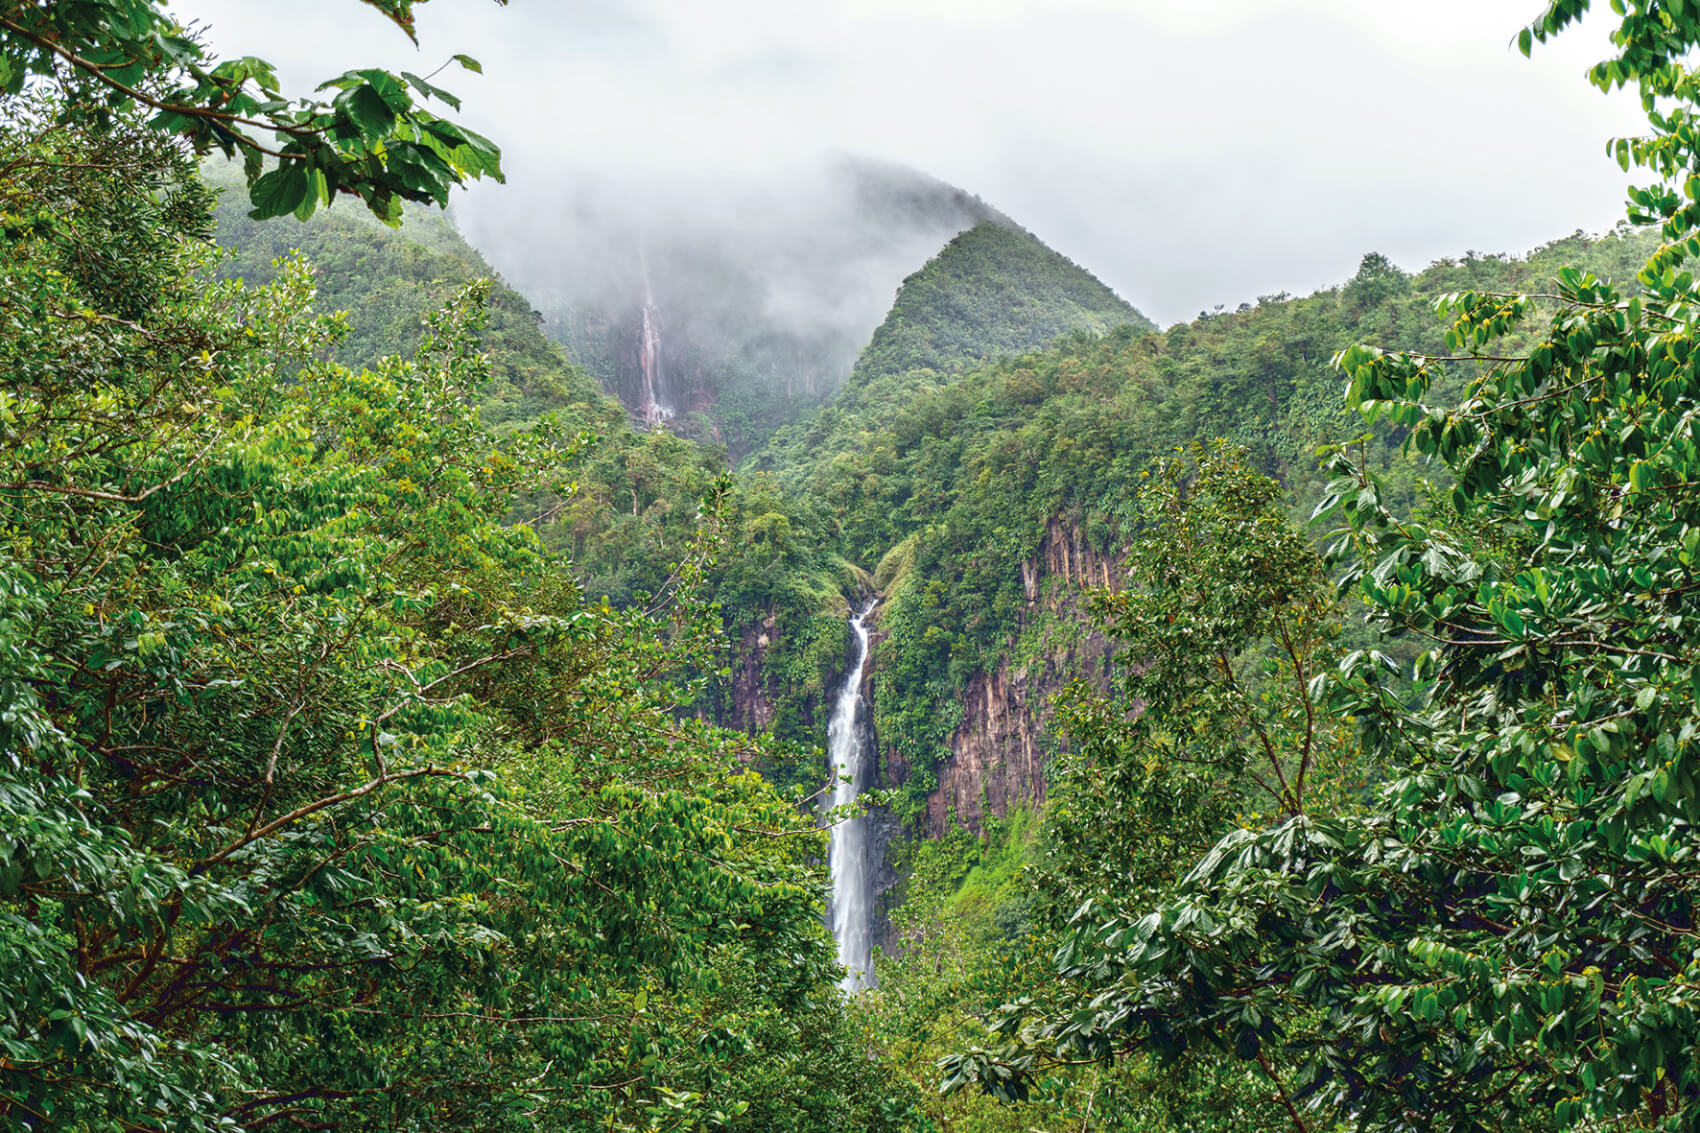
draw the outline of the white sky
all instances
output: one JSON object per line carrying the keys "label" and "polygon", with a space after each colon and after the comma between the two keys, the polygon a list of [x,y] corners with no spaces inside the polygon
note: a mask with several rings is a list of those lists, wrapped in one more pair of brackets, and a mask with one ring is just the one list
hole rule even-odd
{"label": "white sky", "polygon": [[825,152],[849,152],[907,163],[977,194],[1086,267],[1163,325],[1281,289],[1301,294],[1348,279],[1365,251],[1379,250],[1410,270],[1469,249],[1519,252],[1577,229],[1606,230],[1620,217],[1625,177],[1604,154],[1607,139],[1643,128],[1635,98],[1595,92],[1582,70],[1606,53],[1607,12],[1526,60],[1510,45],[1518,28],[1543,7],[1541,0],[513,0],[506,8],[478,0],[439,0],[419,9],[419,51],[381,16],[353,0],[176,0],[177,14],[204,18],[219,53],[268,57],[298,89],[349,67],[379,64],[426,72],[462,50],[483,61],[482,77],[451,68],[438,81],[467,100],[462,120],[502,144],[511,187],[475,190],[460,207],[475,238],[486,225],[548,224],[525,205],[589,172],[687,198],[698,185],[777,177]]}

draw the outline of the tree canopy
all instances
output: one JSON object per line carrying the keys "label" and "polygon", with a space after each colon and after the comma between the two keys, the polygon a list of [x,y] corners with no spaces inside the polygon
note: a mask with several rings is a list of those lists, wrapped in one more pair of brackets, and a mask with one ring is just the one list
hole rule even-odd
{"label": "tree canopy", "polygon": [[[1012,1001],[996,1029],[1003,1044],[948,1060],[948,1080],[1015,1097],[1050,1063],[1212,1051],[1259,1066],[1272,1106],[1296,1129],[1692,1128],[1700,1118],[1700,968],[1694,948],[1697,752],[1694,553],[1700,549],[1700,400],[1693,277],[1682,265],[1700,250],[1692,188],[1668,184],[1700,159],[1691,125],[1698,79],[1684,61],[1700,41],[1700,19],[1673,4],[1617,3],[1616,56],[1591,72],[1599,86],[1639,85],[1652,135],[1612,145],[1617,158],[1660,179],[1631,193],[1631,220],[1660,223],[1664,240],[1631,284],[1614,285],[1573,267],[1559,270],[1536,334],[1517,331],[1539,309],[1537,296],[1464,289],[1439,301],[1450,322],[1443,351],[1413,355],[1357,346],[1339,354],[1352,405],[1369,423],[1388,422],[1443,473],[1428,504],[1396,505],[1356,445],[1337,449],[1319,514],[1341,521],[1332,553],[1345,586],[1389,640],[1417,643],[1411,672],[1374,650],[1352,652],[1308,688],[1336,720],[1354,722],[1381,778],[1358,807],[1301,812],[1227,831],[1155,900],[1083,902],[1055,959],[1055,976],[1073,990],[1062,1010]],[[1577,19],[1587,3],[1557,2],[1519,39],[1525,52]],[[1430,401],[1458,367],[1480,367],[1459,396]],[[1358,281],[1386,283],[1387,273],[1367,261]]]}

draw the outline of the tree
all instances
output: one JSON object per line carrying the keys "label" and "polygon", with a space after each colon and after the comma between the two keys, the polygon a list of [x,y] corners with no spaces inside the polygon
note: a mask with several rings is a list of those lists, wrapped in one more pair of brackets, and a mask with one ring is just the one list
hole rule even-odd
{"label": "tree", "polygon": [[547,427],[492,434],[469,405],[489,366],[478,342],[481,284],[433,319],[417,355],[354,370],[326,361],[338,321],[310,313],[310,273],[295,262],[265,289],[216,280],[206,234],[211,202],[182,143],[121,114],[105,125],[67,119],[54,102],[20,95],[0,125],[0,601],[0,1124],[21,1128],[237,1130],[280,1126],[435,1129],[710,1129],[774,1111],[772,1077],[799,1059],[820,1071],[816,1100],[886,1130],[910,1121],[901,1089],[878,1089],[854,1035],[824,1019],[838,972],[821,914],[823,836],[790,800],[744,769],[753,745],[689,717],[713,624],[700,590],[721,503],[713,497],[655,615],[585,600],[562,560],[508,516],[521,489],[569,495],[582,444]]}
{"label": "tree", "polygon": [[1371,252],[1365,255],[1355,276],[1344,288],[1345,300],[1360,310],[1378,306],[1394,295],[1410,290],[1410,278],[1383,254]]}
{"label": "tree", "polygon": [[[1700,203],[1669,182],[1631,191],[1631,220],[1661,222],[1664,241],[1629,292],[1570,268],[1555,280],[1556,314],[1530,350],[1508,349],[1508,335],[1537,309],[1534,296],[1463,292],[1441,302],[1452,321],[1446,357],[1353,348],[1339,356],[1357,410],[1409,430],[1411,446],[1443,465],[1453,489],[1426,512],[1396,514],[1376,476],[1345,448],[1322,510],[1341,515],[1344,574],[1386,634],[1420,640],[1420,701],[1409,705],[1382,657],[1354,654],[1320,690],[1339,719],[1355,719],[1388,780],[1364,815],[1298,814],[1261,828],[1231,831],[1197,862],[1174,894],[1138,913],[1082,911],[1058,975],[1096,996],[1071,1020],[1006,1015],[1004,1048],[958,1057],[950,1074],[1004,1092],[1049,1060],[1216,1044],[1272,1070],[1268,1087],[1295,1129],[1694,1128],[1700,1121],[1700,957],[1695,949],[1700,627],[1693,562],[1700,551],[1700,395],[1692,277],[1681,265],[1700,251]],[[1652,135],[1613,144],[1614,155],[1663,179],[1686,176],[1700,156],[1693,127],[1700,77],[1683,61],[1700,41],[1700,18],[1672,4],[1617,4],[1616,56],[1591,72],[1599,86],[1638,84]],[[1519,40],[1526,52],[1581,16],[1586,0],[1558,0]],[[1428,405],[1427,394],[1454,364],[1484,368],[1455,405]]]}
{"label": "tree", "polygon": [[[1351,730],[1326,712],[1317,678],[1336,662],[1339,625],[1333,590],[1315,551],[1284,515],[1279,484],[1246,468],[1244,451],[1216,442],[1162,459],[1144,474],[1139,494],[1144,535],[1130,550],[1126,573],[1134,588],[1097,593],[1092,604],[1122,659],[1116,696],[1078,682],[1060,702],[1059,720],[1071,747],[1057,757],[1034,882],[1060,948],[1056,961],[1071,978],[1025,994],[1005,1010],[1004,1030],[1017,1020],[1028,1044],[1050,1044],[1057,1059],[1035,1081],[1066,1067],[1128,1052],[1097,1031],[1093,1003],[1119,976],[1091,944],[1081,948],[1082,926],[1133,922],[1172,896],[1183,874],[1226,832],[1248,830],[1303,814],[1336,812],[1355,801],[1343,785],[1355,752]],[[1163,1084],[1164,1071],[1142,1056],[1135,1067],[1104,1076],[1100,1120],[1122,1111],[1133,1128],[1202,1127],[1204,1109],[1214,1110],[1215,1128],[1265,1128],[1277,1117],[1251,1075],[1205,1053],[1188,1058],[1186,1072]],[[951,1060],[954,1085],[967,1073],[980,1073],[991,1094],[1019,1099],[1035,1087],[1007,1065]],[[1186,1044],[1156,1042],[1148,1054],[1182,1055]]]}
{"label": "tree", "polygon": [[1317,701],[1312,679],[1334,665],[1339,627],[1334,598],[1319,557],[1282,511],[1280,485],[1246,467],[1244,451],[1219,442],[1164,458],[1143,474],[1138,501],[1146,536],[1133,543],[1125,569],[1133,589],[1098,592],[1090,606],[1122,658],[1117,695],[1107,696],[1078,681],[1060,702],[1059,724],[1072,745],[1057,757],[1047,821],[1051,849],[1041,882],[1068,913],[1086,899],[1136,905],[1169,885],[1227,829],[1309,812],[1316,780],[1332,787],[1349,748],[1349,733]]}
{"label": "tree", "polygon": [[[492,142],[425,109],[422,101],[437,100],[459,109],[458,98],[420,75],[362,68],[327,80],[317,90],[335,92],[328,100],[286,98],[272,66],[249,55],[216,63],[202,40],[163,10],[162,0],[60,0],[47,4],[8,0],[0,8],[0,90],[15,98],[35,76],[64,92],[63,115],[103,122],[133,106],[152,111],[149,126],[184,137],[200,155],[214,150],[242,158],[256,217],[307,216],[340,193],[356,195],[385,222],[399,224],[403,201],[447,203],[449,189],[472,177],[502,178],[497,147]],[[415,0],[365,0],[413,38]],[[467,70],[481,70],[475,59],[454,56]]]}

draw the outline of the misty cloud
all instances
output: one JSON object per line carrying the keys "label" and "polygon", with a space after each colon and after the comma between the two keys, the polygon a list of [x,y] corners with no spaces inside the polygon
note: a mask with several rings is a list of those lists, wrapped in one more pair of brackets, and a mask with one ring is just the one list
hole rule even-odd
{"label": "misty cloud", "polygon": [[280,11],[234,0],[196,0],[181,10],[205,17],[225,52],[264,53],[301,81],[374,61],[426,70],[460,50],[483,59],[486,75],[446,74],[446,85],[467,97],[466,120],[504,145],[510,186],[478,186],[456,206],[467,231],[522,286],[519,250],[573,245],[554,231],[583,185],[666,216],[759,225],[791,195],[820,191],[829,154],[848,152],[905,163],[984,197],[1163,323],[1276,290],[1303,292],[1347,278],[1364,252],[1376,248],[1409,268],[1472,248],[1519,251],[1578,228],[1608,228],[1619,216],[1623,177],[1603,155],[1606,138],[1638,128],[1634,100],[1593,92],[1581,70],[1605,51],[1599,23],[1525,61],[1508,44],[1533,7],[1527,1],[1201,0],[828,0],[806,5],[769,0],[581,0],[494,5],[440,0],[421,10],[418,53],[384,20],[349,0],[311,0]]}

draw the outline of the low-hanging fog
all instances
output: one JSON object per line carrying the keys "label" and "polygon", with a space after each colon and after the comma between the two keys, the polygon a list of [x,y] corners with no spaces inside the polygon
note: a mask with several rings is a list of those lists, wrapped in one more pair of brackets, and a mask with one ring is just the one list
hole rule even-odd
{"label": "low-hanging fog", "polygon": [[583,171],[565,181],[533,183],[513,194],[511,214],[471,204],[458,217],[464,231],[542,313],[546,330],[638,415],[724,442],[735,459],[751,450],[776,428],[796,420],[836,390],[888,309],[896,286],[957,233],[982,221],[1007,219],[971,195],[907,167],[844,155],[771,170],[766,179],[708,178],[685,185],[633,176],[631,171]]}
{"label": "low-hanging fog", "polygon": [[[702,300],[733,294],[759,305],[757,313],[783,331],[802,333],[817,329],[866,335],[882,317],[898,280],[918,267],[953,235],[996,212],[966,193],[906,167],[841,155],[772,170],[766,180],[705,179],[683,186],[665,177],[651,182],[626,170],[582,170],[566,180],[521,183],[456,204],[456,222],[508,279],[545,311],[599,297],[636,300],[644,283],[645,260],[663,304],[683,273]],[[499,194],[503,209],[488,207]]]}
{"label": "low-hanging fog", "polygon": [[[456,205],[462,227],[511,280],[543,301],[606,275],[605,255],[627,256],[622,227],[692,234],[698,243],[779,245],[780,260],[844,258],[836,235],[809,250],[790,235],[841,211],[848,189],[828,172],[843,153],[902,163],[981,197],[1090,270],[1162,324],[1279,289],[1301,293],[1348,277],[1365,251],[1380,250],[1409,269],[1469,249],[1518,251],[1578,228],[1608,228],[1617,218],[1623,177],[1603,155],[1606,138],[1635,128],[1631,100],[1592,93],[1576,76],[1606,45],[1589,27],[1525,61],[1509,43],[1539,4],[1524,0],[831,0],[809,5],[766,0],[516,0],[505,8],[475,0],[439,0],[419,10],[419,50],[379,14],[350,0],[306,0],[287,6],[187,0],[174,7],[209,24],[217,48],[271,58],[300,87],[346,67],[379,63],[427,72],[460,50],[482,59],[483,76],[451,68],[438,80],[466,98],[465,120],[503,145],[509,185],[476,187]],[[924,253],[930,235],[889,241],[901,268],[876,256],[845,268],[845,279],[866,279],[867,296],[843,284],[770,288],[774,309],[802,318],[865,324]]]}

